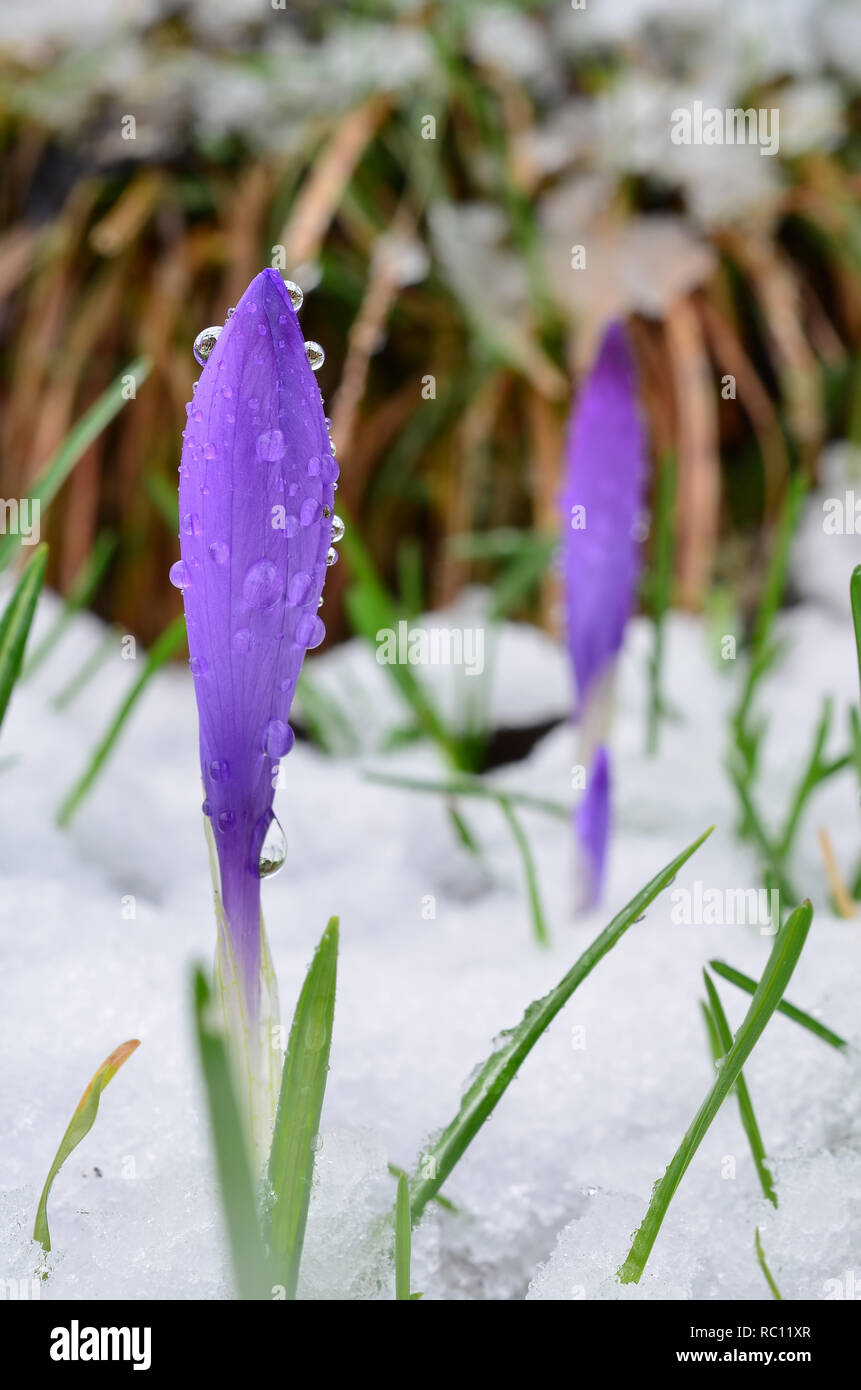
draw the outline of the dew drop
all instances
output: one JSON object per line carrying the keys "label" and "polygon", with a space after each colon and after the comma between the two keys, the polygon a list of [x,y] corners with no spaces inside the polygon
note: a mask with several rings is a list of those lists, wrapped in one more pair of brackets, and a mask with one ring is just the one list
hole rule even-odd
{"label": "dew drop", "polygon": [[209,767],[210,776],[214,782],[225,782],[229,780],[230,774],[230,767],[228,762],[223,759],[217,759],[210,762]]}
{"label": "dew drop", "polygon": [[216,540],[211,543],[209,547],[209,554],[214,563],[218,565],[225,565],[229,559],[230,551],[227,543],[220,540]]}
{"label": "dew drop", "polygon": [[218,820],[218,829],[223,833],[228,833],[235,826],[235,812],[228,810],[219,813]]}
{"label": "dew drop", "polygon": [[311,649],[318,647],[325,637],[325,626],[321,618],[311,613],[305,613],[299,619],[296,629],[296,642],[302,646]]}
{"label": "dew drop", "polygon": [[283,595],[283,583],[277,567],[270,561],[261,559],[250,567],[246,573],[243,583],[243,598],[252,608],[265,609],[272,607]]}
{"label": "dew drop", "polygon": [[281,826],[276,817],[272,815],[262,843],[259,855],[258,870],[260,878],[271,876],[278,872],[285,862],[287,851],[286,837]]}
{"label": "dew drop", "polygon": [[250,649],[252,642],[252,635],[250,629],[245,626],[236,630],[233,634],[231,640],[231,646],[233,651],[240,654],[246,653]]}
{"label": "dew drop", "polygon": [[205,366],[214,348],[218,338],[222,330],[221,326],[212,326],[201,331],[194,340],[193,349],[194,357],[201,366]]}
{"label": "dew drop", "polygon": [[195,657],[190,658],[189,665],[191,671],[194,676],[202,677],[206,675],[208,670],[208,664],[204,657]]}
{"label": "dew drop", "polygon": [[327,552],[326,559],[326,566],[329,567],[337,563],[339,557],[336,549],[331,545]]}
{"label": "dew drop", "polygon": [[305,571],[299,571],[292,576],[288,588],[288,598],[290,603],[296,606],[300,605],[307,599],[312,583],[311,575]]}
{"label": "dew drop", "polygon": [[300,286],[295,282],[286,278],[284,283],[292,304],[293,309],[298,313],[302,306],[304,301],[304,293]]}
{"label": "dew drop", "polygon": [[306,467],[307,474],[313,477],[319,475],[321,470],[321,460],[319,456],[314,455],[309,458]]}
{"label": "dew drop", "polygon": [[200,518],[196,513],[188,513],[183,517],[181,529],[184,534],[188,536],[199,536],[202,531],[202,526]]}
{"label": "dew drop", "polygon": [[283,721],[275,718],[266,725],[263,738],[263,751],[272,758],[279,759],[289,753],[295,740],[294,731]]}
{"label": "dew drop", "polygon": [[321,475],[325,483],[334,483],[338,477],[340,471],[339,466],[335,458],[331,455],[326,455],[321,460]]}
{"label": "dew drop", "polygon": [[190,583],[190,577],[187,565],[184,560],[179,560],[170,567],[169,574],[170,583],[180,590],[187,588]]}
{"label": "dew drop", "polygon": [[306,355],[312,370],[316,372],[321,368],[325,360],[325,354],[324,350],[320,344],[312,340],[308,340],[304,344]]}
{"label": "dew drop", "polygon": [[333,516],[330,539],[333,544],[337,544],[343,537],[345,533],[345,524],[342,518],[337,515]]}
{"label": "dew drop", "polygon": [[299,517],[300,524],[304,527],[316,524],[320,519],[322,515],[322,507],[320,502],[314,498],[306,498],[303,502],[300,508]]}
{"label": "dew drop", "polygon": [[208,800],[204,800],[202,804],[202,810],[203,814],[207,817],[211,817],[212,809],[210,804]]}
{"label": "dew drop", "polygon": [[264,461],[273,462],[281,459],[286,454],[286,445],[282,431],[276,428],[262,432],[258,437],[256,446],[258,457]]}

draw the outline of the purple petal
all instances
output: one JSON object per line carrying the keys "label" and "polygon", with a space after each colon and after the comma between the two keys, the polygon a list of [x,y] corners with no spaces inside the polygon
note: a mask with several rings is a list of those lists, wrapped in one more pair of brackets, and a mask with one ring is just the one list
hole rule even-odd
{"label": "purple petal", "polygon": [[646,467],[646,439],[638,411],[634,363],[625,332],[621,324],[611,324],[606,332],[595,365],[579,397],[569,428],[562,506],[564,583],[566,593],[568,642],[581,710],[595,684],[607,671],[621,645],[626,624],[633,605],[640,565],[636,528],[642,509]]}
{"label": "purple petal", "polygon": [[317,610],[325,577],[337,467],[332,456],[320,393],[305,354],[302,332],[281,275],[269,268],[255,277],[224,327],[203,370],[188,412],[179,484],[181,558],[170,577],[183,588],[190,654],[199,714],[201,770],[219,861],[224,914],[250,1006],[256,1005],[260,960],[260,848],[271,818],[278,759],[289,751],[293,737],[287,720],[306,648],[320,642],[325,631]]}
{"label": "purple petal", "polygon": [[575,813],[575,829],[584,879],[580,905],[583,910],[594,907],[599,901],[603,888],[610,822],[610,792],[609,757],[606,747],[602,745],[597,749],[588,778],[586,792]]}

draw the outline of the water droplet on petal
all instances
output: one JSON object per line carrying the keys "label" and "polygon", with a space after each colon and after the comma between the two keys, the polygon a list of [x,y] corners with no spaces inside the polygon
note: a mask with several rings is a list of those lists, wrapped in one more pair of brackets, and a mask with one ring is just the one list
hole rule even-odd
{"label": "water droplet on petal", "polygon": [[334,483],[338,477],[340,471],[339,466],[335,458],[331,455],[326,455],[321,460],[321,475],[325,483]]}
{"label": "water droplet on petal", "polygon": [[228,544],[224,541],[216,540],[211,543],[209,547],[209,554],[214,563],[218,565],[225,565],[229,559],[230,552]]}
{"label": "water droplet on petal", "polygon": [[227,833],[232,829],[235,824],[235,813],[229,810],[225,810],[220,813],[218,817],[218,829],[223,833]]}
{"label": "water droplet on petal", "polygon": [[259,856],[258,871],[261,879],[277,873],[284,863],[287,855],[287,845],[285,836],[282,828],[276,817],[272,815],[262,843]]}
{"label": "water droplet on petal", "polygon": [[170,567],[169,574],[170,582],[177,588],[182,590],[189,586],[190,582],[190,577],[187,565],[184,560],[179,560]]}
{"label": "water droplet on petal", "polygon": [[215,459],[217,452],[215,445],[211,442],[208,442],[204,445],[203,454],[205,459],[210,460]]}
{"label": "water droplet on petal", "polygon": [[315,524],[319,521],[322,515],[322,507],[320,502],[314,498],[306,498],[303,502],[300,508],[299,517],[300,524],[305,527]]}
{"label": "water droplet on petal", "polygon": [[201,366],[205,366],[222,330],[221,326],[212,326],[201,331],[194,340],[193,349],[194,357]]}
{"label": "water droplet on petal", "polygon": [[262,432],[258,437],[256,446],[258,457],[262,460],[270,462],[280,460],[286,452],[286,443],[281,429],[276,428]]}
{"label": "water droplet on petal", "polygon": [[345,524],[342,518],[337,515],[333,516],[330,539],[333,544],[336,544],[342,540],[345,533]]}
{"label": "water droplet on petal", "polygon": [[204,800],[202,804],[202,810],[203,814],[207,817],[211,817],[212,811],[211,805],[208,800]]}
{"label": "water droplet on petal", "polygon": [[300,286],[295,282],[286,278],[284,283],[292,304],[293,309],[298,313],[302,306],[304,301],[304,293]]}
{"label": "water droplet on petal", "polygon": [[329,567],[337,563],[339,557],[336,549],[331,545],[327,552],[326,559],[326,566]]}
{"label": "water droplet on petal", "polygon": [[209,767],[209,771],[213,781],[218,782],[226,782],[230,776],[230,770],[229,763],[223,759],[217,759],[210,762]]}
{"label": "water droplet on petal", "polygon": [[188,536],[199,536],[202,531],[202,527],[200,517],[194,513],[188,513],[183,518],[181,528],[183,533]]}
{"label": "water droplet on petal", "polygon": [[203,656],[194,656],[189,661],[189,666],[191,671],[194,676],[202,677],[206,675],[208,670],[208,664]]}
{"label": "water droplet on petal", "polygon": [[312,370],[316,372],[321,368],[325,360],[325,354],[324,350],[320,344],[312,340],[308,340],[304,344],[306,355]]}
{"label": "water droplet on petal", "polygon": [[279,759],[289,753],[295,740],[294,732],[283,720],[275,719],[269,722],[264,730],[263,745],[263,751],[272,758]]}
{"label": "water droplet on petal", "polygon": [[316,614],[306,613],[299,618],[296,629],[296,642],[304,647],[312,649],[320,645],[325,636],[325,626],[322,620]]}
{"label": "water droplet on petal", "polygon": [[299,529],[299,518],[294,514],[289,514],[285,516],[284,531],[285,537],[289,539],[295,537]]}
{"label": "water droplet on petal", "polygon": [[300,605],[307,599],[312,583],[311,575],[304,571],[300,571],[292,576],[288,588],[288,598],[290,603],[296,606]]}
{"label": "water droplet on petal", "polygon": [[231,641],[231,646],[234,652],[242,654],[247,652],[250,648],[252,643],[252,635],[250,629],[245,626],[236,630],[233,635]]}
{"label": "water droplet on petal", "polygon": [[321,468],[321,460],[319,456],[314,455],[309,458],[306,467],[307,474],[312,477],[319,475]]}
{"label": "water droplet on petal", "polygon": [[265,609],[272,607],[283,595],[283,584],[278,568],[270,561],[263,559],[250,566],[243,582],[243,598],[252,608]]}

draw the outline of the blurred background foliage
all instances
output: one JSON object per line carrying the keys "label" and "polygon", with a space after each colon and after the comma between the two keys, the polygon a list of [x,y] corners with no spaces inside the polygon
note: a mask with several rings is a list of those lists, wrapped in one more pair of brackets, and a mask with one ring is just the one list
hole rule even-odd
{"label": "blurred background foliage", "polygon": [[[92,606],[149,643],[180,609],[166,572],[176,555],[175,481],[186,404],[197,372],[190,345],[201,327],[220,322],[260,266],[275,262],[306,288],[303,327],[328,353],[319,377],[338,447],[343,505],[405,609],[448,602],[468,580],[498,581],[509,535],[555,531],[556,496],[570,399],[608,317],[625,316],[631,327],[656,457],[672,449],[678,461],[677,602],[698,608],[715,577],[752,596],[791,472],[814,472],[824,442],[861,433],[858,351],[861,322],[860,8],[842,0],[750,0],[725,7],[693,0],[589,0],[585,9],[554,3],[339,3],[226,0],[179,4],[156,0],[79,0],[70,8],[9,2],[0,11],[0,116],[4,169],[0,199],[0,495],[22,496],[77,420],[127,364],[144,353],[154,365],[138,396],[85,451],[45,520],[50,583],[68,594],[100,537],[111,536]],[[675,146],[669,139],[671,110],[694,103],[780,109],[780,154],[744,147]],[[516,611],[551,628],[557,619],[553,578],[539,575]],[[343,634],[347,554],[326,582],[329,638]],[[503,528],[499,545],[469,547],[458,537]],[[572,268],[573,247],[585,247],[585,268]],[[736,377],[735,399],[720,390],[727,373]]]}

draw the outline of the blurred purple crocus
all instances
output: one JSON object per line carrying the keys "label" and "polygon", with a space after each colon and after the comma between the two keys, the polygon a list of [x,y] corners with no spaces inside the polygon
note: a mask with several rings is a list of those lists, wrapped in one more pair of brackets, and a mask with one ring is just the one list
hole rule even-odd
{"label": "blurred purple crocus", "polygon": [[587,790],[574,821],[584,871],[581,907],[591,907],[597,902],[602,886],[609,827],[609,759],[603,744],[609,721],[610,698],[615,662],[633,606],[641,565],[638,531],[643,509],[647,447],[637,401],[635,364],[623,325],[614,322],[607,328],[594,365],[573,411],[568,431],[564,485],[561,498],[563,533],[562,559],[567,613],[567,641],[576,683],[582,764],[588,768]]}
{"label": "blurred purple crocus", "polygon": [[180,559],[171,569],[171,580],[183,591],[192,672],[198,708],[204,804],[218,868],[219,964],[235,996],[239,1027],[255,1038],[273,1013],[262,992],[275,993],[261,923],[261,878],[280,866],[286,849],[272,808],[279,761],[293,746],[289,712],[306,650],[321,643],[325,630],[318,611],[328,564],[332,562],[333,494],[338,473],[320,393],[312,372],[324,355],[316,343],[304,344],[297,317],[302,292],[269,268],[252,281],[222,329],[207,329],[195,343],[195,355],[205,363],[189,409],[179,470]]}

